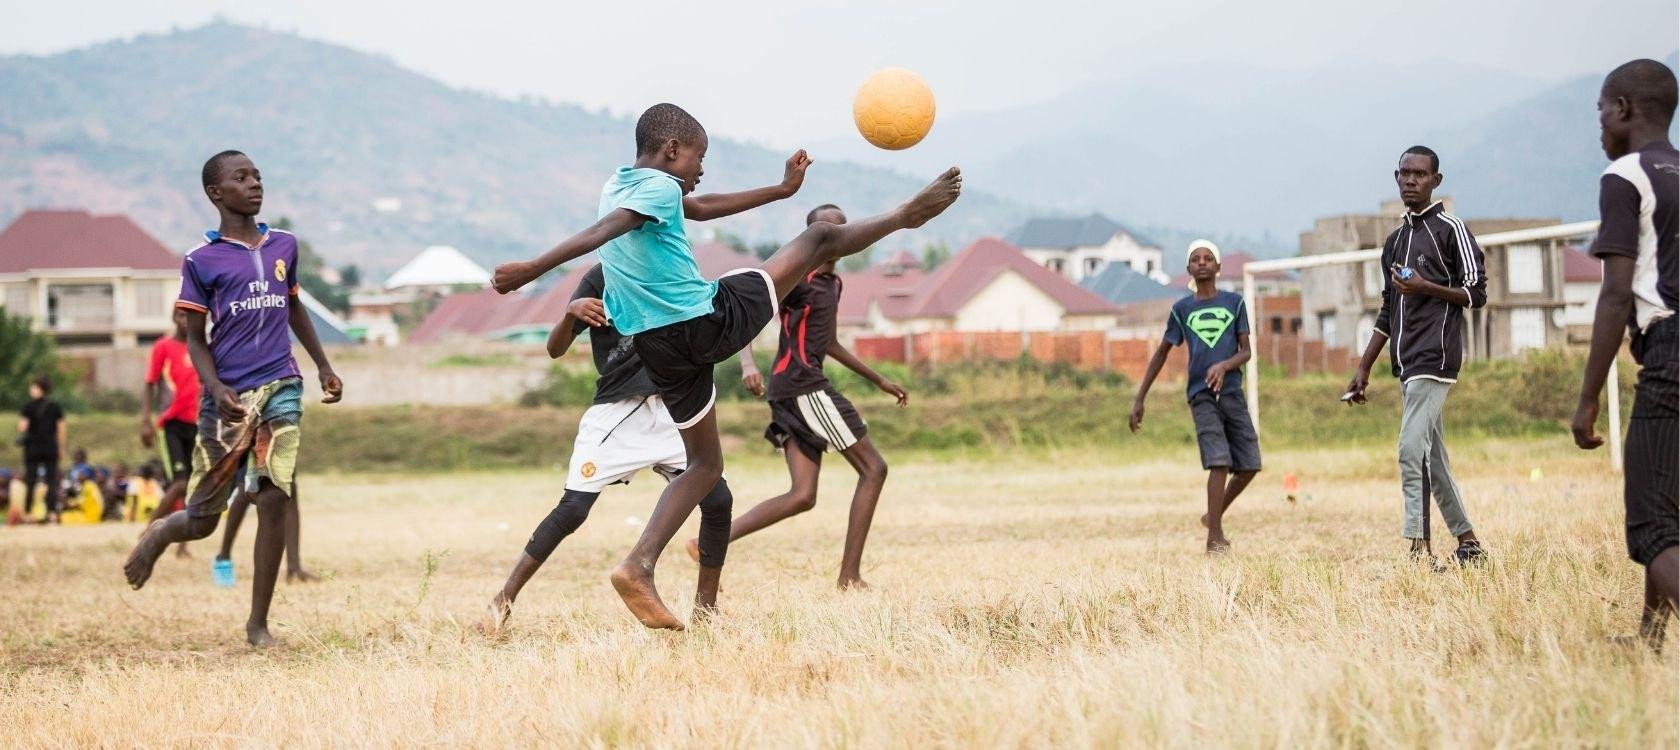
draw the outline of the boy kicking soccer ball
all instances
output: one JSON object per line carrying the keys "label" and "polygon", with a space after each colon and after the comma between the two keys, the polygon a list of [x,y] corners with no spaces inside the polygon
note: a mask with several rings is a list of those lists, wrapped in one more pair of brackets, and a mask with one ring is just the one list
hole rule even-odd
{"label": "boy kicking soccer ball", "polygon": [[[580,421],[563,497],[535,529],[503,586],[490,603],[481,630],[493,637],[503,632],[518,594],[564,539],[581,527],[605,487],[627,483],[643,469],[651,469],[670,480],[688,468],[682,437],[636,354],[632,339],[624,336],[608,321],[602,301],[604,276],[598,264],[584,274],[561,321],[552,329],[547,348],[551,358],[563,357],[583,326],[589,326],[591,351],[598,375],[593,402]],[[726,480],[721,479],[699,503],[701,526],[696,556],[701,568],[694,615],[701,618],[715,607],[717,590],[728,542],[732,498]]]}
{"label": "boy kicking soccer ball", "polygon": [[1163,338],[1154,353],[1135,398],[1128,425],[1135,434],[1141,427],[1145,410],[1145,398],[1172,348],[1181,344],[1189,346],[1188,401],[1196,429],[1203,468],[1209,472],[1207,487],[1207,513],[1201,518],[1207,530],[1206,551],[1210,554],[1226,553],[1231,548],[1222,526],[1223,515],[1262,468],[1259,444],[1243,392],[1241,367],[1251,359],[1247,313],[1242,296],[1215,287],[1220,265],[1219,250],[1213,243],[1201,239],[1191,244],[1186,268],[1192,278],[1193,293],[1174,303]]}
{"label": "boy kicking soccer ball", "polygon": [[844,225],[814,223],[758,268],[740,269],[712,282],[701,277],[684,230],[684,219],[707,220],[737,213],[795,194],[811,161],[802,150],[789,159],[782,184],[734,194],[690,196],[701,176],[709,139],[700,123],[680,107],[662,103],[647,110],[636,123],[636,164],[622,168],[604,185],[598,222],[530,261],[507,263],[497,267],[491,283],[502,294],[519,288],[562,264],[599,248],[606,283],[604,308],[616,328],[629,337],[682,435],[689,468],[668,485],[631,554],[611,574],[612,583],[631,612],[648,628],[683,629],[656,592],[653,575],[657,558],[691,512],[722,476],[723,462],[714,411],[713,365],[739,352],[776,314],[780,299],[819,265],[862,251],[893,232],[921,226],[948,208],[961,194],[961,173],[952,167],[906,203],[888,213]]}

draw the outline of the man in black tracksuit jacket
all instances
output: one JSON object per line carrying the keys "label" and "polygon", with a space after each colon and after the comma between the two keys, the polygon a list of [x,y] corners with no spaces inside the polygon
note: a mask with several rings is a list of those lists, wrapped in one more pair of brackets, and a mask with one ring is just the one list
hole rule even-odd
{"label": "man in black tracksuit jacket", "polygon": [[1428,556],[1426,501],[1432,493],[1450,532],[1461,542],[1454,555],[1461,564],[1480,561],[1485,555],[1465,511],[1460,490],[1452,474],[1443,440],[1442,411],[1451,385],[1457,381],[1463,358],[1464,310],[1486,305],[1486,277],[1483,253],[1462,221],[1448,213],[1431,195],[1441,182],[1438,156],[1428,148],[1416,146],[1403,153],[1395,178],[1408,211],[1399,227],[1385,240],[1381,262],[1388,273],[1382,293],[1383,304],[1372,336],[1348,390],[1351,403],[1364,403],[1370,370],[1385,344],[1389,346],[1393,373],[1402,382],[1403,408],[1399,444],[1399,464],[1405,508],[1402,535],[1411,540],[1414,555]]}

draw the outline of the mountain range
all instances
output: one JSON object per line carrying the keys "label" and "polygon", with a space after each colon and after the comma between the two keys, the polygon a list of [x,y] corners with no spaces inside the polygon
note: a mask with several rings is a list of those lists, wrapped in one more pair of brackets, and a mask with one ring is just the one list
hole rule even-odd
{"label": "mountain range", "polygon": [[[566,104],[502,98],[448,87],[377,56],[281,33],[220,22],[192,29],[143,36],[48,56],[0,56],[0,223],[31,207],[72,207],[125,212],[171,247],[187,248],[216,217],[200,190],[199,168],[209,155],[228,147],[246,151],[264,173],[267,217],[283,216],[331,262],[389,271],[431,244],[452,244],[484,264],[537,253],[594,220],[602,184],[615,168],[633,158],[633,120]],[[803,227],[803,215],[816,202],[836,202],[855,214],[877,213],[906,199],[942,169],[918,177],[826,159],[818,153],[799,197],[714,223],[715,229],[755,241],[789,237]],[[1033,213],[1026,205],[972,189],[950,212],[895,246],[917,247],[936,240],[956,245],[981,234],[1002,234]],[[780,182],[786,153],[713,134],[701,190],[733,190]]]}
{"label": "mountain range", "polygon": [[[219,22],[44,56],[0,56],[0,224],[28,207],[72,207],[125,212],[170,245],[185,248],[215,218],[196,182],[203,158],[226,147],[245,149],[265,172],[268,217],[284,216],[332,262],[388,272],[430,244],[453,244],[484,264],[532,254],[592,221],[604,177],[631,157],[633,120],[564,103],[502,97],[452,88],[377,56],[288,34]],[[797,233],[809,203],[835,201],[856,215],[889,208],[951,163],[964,166],[968,192],[950,213],[894,247],[940,242],[958,248],[981,234],[1002,235],[1032,214],[1103,212],[1172,249],[1201,234],[1266,258],[1293,253],[1296,234],[1322,214],[1370,211],[1395,192],[1390,175],[1400,150],[1419,142],[1442,153],[1445,187],[1465,215],[1592,217],[1597,175],[1604,165],[1593,107],[1600,75],[1555,82],[1466,65],[1443,69],[1343,61],[1307,70],[1288,71],[1210,64],[1138,71],[1002,111],[943,116],[925,142],[905,152],[883,152],[852,136],[810,144],[815,162],[800,197],[707,226],[756,243]],[[778,181],[787,154],[714,133],[702,190],[736,190]]]}

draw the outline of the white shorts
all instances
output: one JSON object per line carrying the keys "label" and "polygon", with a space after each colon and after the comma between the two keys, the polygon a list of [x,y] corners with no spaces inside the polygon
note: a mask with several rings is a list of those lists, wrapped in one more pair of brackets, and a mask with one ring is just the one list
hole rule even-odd
{"label": "white shorts", "polygon": [[606,404],[593,405],[582,415],[564,489],[598,494],[609,485],[629,482],[640,470],[650,468],[669,479],[687,468],[686,453],[679,431],[661,398],[656,396],[637,397]]}

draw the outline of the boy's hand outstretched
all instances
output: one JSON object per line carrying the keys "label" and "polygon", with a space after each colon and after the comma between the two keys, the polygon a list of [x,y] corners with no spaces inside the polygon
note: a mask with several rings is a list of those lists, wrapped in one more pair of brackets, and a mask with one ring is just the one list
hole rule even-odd
{"label": "boy's hand outstretched", "polygon": [[535,279],[528,263],[520,261],[510,261],[498,265],[492,274],[491,285],[494,290],[500,294],[507,294],[521,288]]}
{"label": "boy's hand outstretched", "polygon": [[338,402],[342,399],[343,383],[336,373],[330,369],[320,370],[319,377],[323,392],[322,403],[329,404]]}
{"label": "boy's hand outstretched", "polygon": [[1134,402],[1129,418],[1128,425],[1131,432],[1136,433],[1141,427],[1145,412],[1145,404],[1140,400]]}
{"label": "boy's hand outstretched", "polygon": [[812,162],[804,149],[799,149],[787,160],[784,171],[783,187],[789,196],[795,195],[802,186],[806,171]]}

